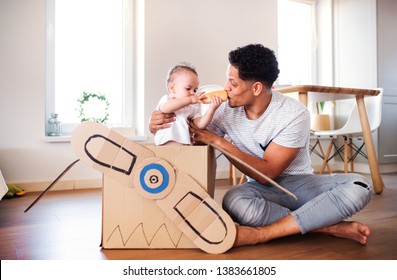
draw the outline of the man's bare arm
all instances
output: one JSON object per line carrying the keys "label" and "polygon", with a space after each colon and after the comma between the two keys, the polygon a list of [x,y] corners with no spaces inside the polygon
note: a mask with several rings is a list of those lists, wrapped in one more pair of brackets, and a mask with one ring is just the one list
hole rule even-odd
{"label": "man's bare arm", "polygon": [[156,134],[157,131],[161,129],[167,128],[172,126],[172,122],[176,121],[175,120],[175,114],[173,113],[163,113],[159,111],[153,111],[150,118],[149,123],[149,129],[152,134]]}
{"label": "man's bare arm", "polygon": [[[268,146],[263,158],[258,158],[245,153],[241,151],[230,142],[208,130],[201,130],[196,128],[191,125],[191,131],[194,135],[192,140],[195,141],[207,144],[213,144],[223,149],[245,163],[273,180],[277,178],[290,164],[294,160],[298,153],[299,149],[285,147],[272,142]],[[237,169],[262,184],[267,184],[268,182],[264,181],[264,178],[259,176],[253,171],[232,158],[228,157],[228,158]]]}

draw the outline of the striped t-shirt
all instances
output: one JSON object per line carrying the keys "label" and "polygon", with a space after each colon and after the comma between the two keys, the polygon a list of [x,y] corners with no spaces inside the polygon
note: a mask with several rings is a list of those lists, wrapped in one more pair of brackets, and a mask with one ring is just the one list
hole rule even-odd
{"label": "striped t-shirt", "polygon": [[248,120],[243,106],[232,108],[225,101],[216,111],[214,117],[208,129],[222,137],[228,135],[237,148],[246,153],[263,159],[265,147],[272,141],[283,146],[293,148],[300,148],[298,154],[291,164],[284,170],[281,176],[291,175],[310,174],[314,171],[311,166],[310,156],[308,147],[310,138],[310,114],[306,107],[299,101],[273,90],[271,102],[262,116],[255,120]]}

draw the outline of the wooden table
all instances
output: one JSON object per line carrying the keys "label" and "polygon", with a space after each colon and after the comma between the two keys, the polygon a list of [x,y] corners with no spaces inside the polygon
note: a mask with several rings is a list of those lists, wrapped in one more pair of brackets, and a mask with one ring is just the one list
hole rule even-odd
{"label": "wooden table", "polygon": [[384,186],[380,173],[370,128],[366,109],[364,99],[365,96],[375,96],[379,94],[380,90],[369,89],[347,88],[310,85],[301,85],[297,86],[293,86],[281,88],[277,88],[276,90],[282,93],[293,93],[297,92],[299,95],[299,100],[307,106],[309,100],[314,101],[335,100],[340,99],[355,98],[360,118],[363,134],[364,141],[366,148],[370,170],[375,193],[379,194],[382,193]]}

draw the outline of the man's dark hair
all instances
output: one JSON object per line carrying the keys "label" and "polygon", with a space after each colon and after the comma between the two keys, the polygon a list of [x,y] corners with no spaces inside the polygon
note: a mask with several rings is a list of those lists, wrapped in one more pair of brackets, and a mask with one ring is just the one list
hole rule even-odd
{"label": "man's dark hair", "polygon": [[254,81],[259,81],[266,85],[266,86],[271,87],[277,78],[279,73],[278,62],[275,55],[273,51],[267,48],[260,44],[251,44],[246,46],[237,48],[229,53],[229,60],[230,64],[238,69],[239,74],[239,78],[243,80]]}

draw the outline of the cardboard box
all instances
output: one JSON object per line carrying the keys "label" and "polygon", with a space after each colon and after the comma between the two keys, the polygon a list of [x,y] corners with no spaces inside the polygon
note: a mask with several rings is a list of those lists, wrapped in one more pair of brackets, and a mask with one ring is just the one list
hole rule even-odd
{"label": "cardboard box", "polygon": [[[108,176],[104,175],[103,180],[103,207],[102,236],[102,247],[106,249],[158,248],[197,248],[165,215],[157,205],[155,201],[146,199],[137,193],[134,187],[126,187],[122,185]],[[166,160],[178,170],[187,173],[197,182],[206,190],[213,199],[214,195],[216,164],[216,158],[213,148],[209,146],[156,146],[152,144],[145,144],[143,145],[153,151],[157,156]]]}

